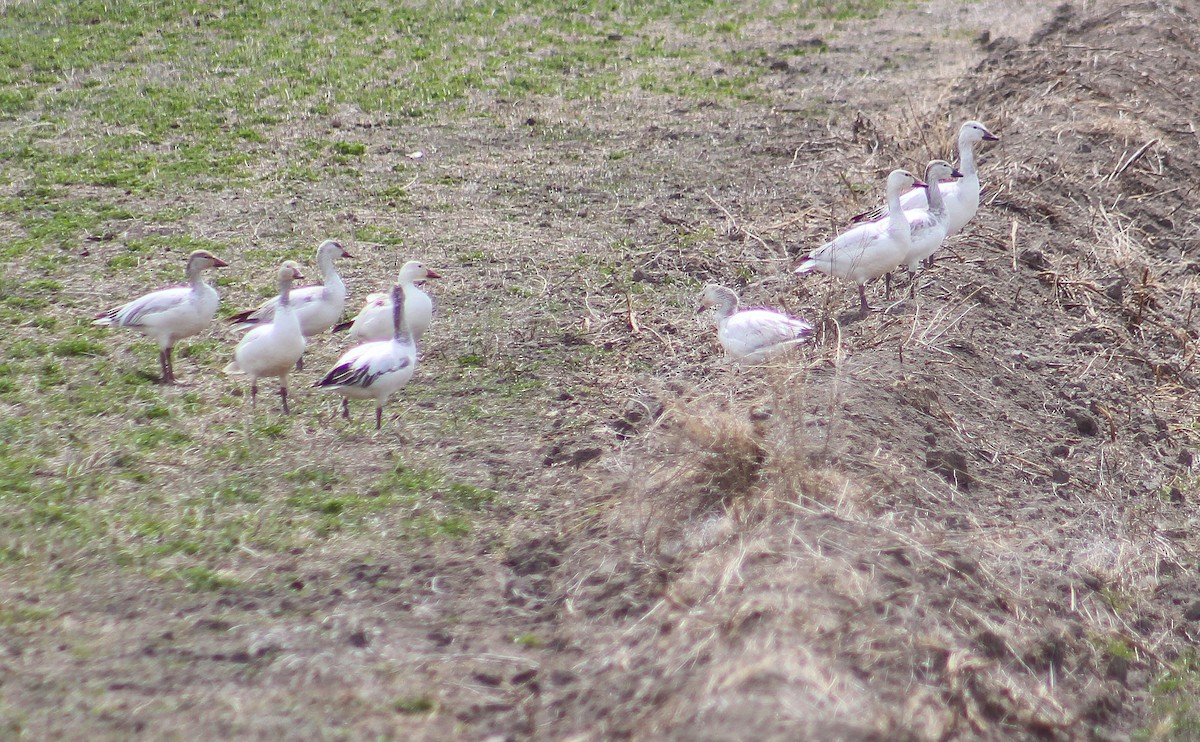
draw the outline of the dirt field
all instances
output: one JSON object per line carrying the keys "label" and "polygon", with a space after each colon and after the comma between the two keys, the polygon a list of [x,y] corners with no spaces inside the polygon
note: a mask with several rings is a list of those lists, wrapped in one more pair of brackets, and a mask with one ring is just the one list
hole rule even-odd
{"label": "dirt field", "polygon": [[[416,381],[389,408],[380,434],[366,405],[344,424],[334,402],[306,388],[343,349],[343,338],[317,339],[294,386],[296,415],[281,423],[270,394],[249,410],[243,382],[219,376],[234,340],[223,328],[176,362],[189,387],[167,390],[134,378],[128,414],[89,408],[84,389],[127,390],[109,376],[153,369],[153,345],[131,334],[98,335],[108,354],[63,356],[61,392],[27,379],[0,388],[2,413],[44,458],[28,480],[69,497],[33,520],[34,492],[10,475],[0,536],[0,720],[18,738],[511,739],[1115,740],[1200,738],[1196,515],[1196,328],[1200,90],[1200,2],[1044,4],[987,0],[894,6],[867,20],[750,24],[727,43],[769,70],[760,83],[768,104],[650,94],[573,100],[546,94],[515,102],[479,93],[470,112],[410,122],[346,108],[279,126],[261,176],[320,126],[366,148],[353,190],[337,177],[275,192],[265,185],[177,194],[189,216],[164,230],[217,242],[238,277],[222,279],[224,316],[260,300],[282,241],[308,266],[318,240],[337,236],[359,259],[342,264],[355,306],[411,255],[436,268],[438,312]],[[797,260],[880,200],[887,171],[948,155],[959,123],[978,117],[1002,138],[977,150],[985,193],[977,217],[910,286],[900,276],[891,310],[856,320],[854,285],[790,272]],[[111,235],[79,235],[50,268],[32,255],[14,257],[0,286],[20,298],[48,274],[63,287],[45,310],[62,331],[111,303],[178,277],[184,249],[146,255],[137,287],[110,261],[159,225],[114,217]],[[711,281],[736,287],[747,304],[785,307],[818,327],[811,344],[767,368],[735,369],[722,360],[709,317],[695,314],[700,286]],[[167,449],[129,439],[162,408],[183,438]],[[40,326],[29,308],[0,343],[11,364]],[[72,499],[107,503],[104,522],[70,531]],[[4,195],[19,195],[36,164],[8,155]],[[80,406],[68,424],[38,422],[48,400]],[[97,188],[98,197],[127,205],[140,197]],[[400,178],[407,184],[388,198],[367,200]],[[715,61],[696,77],[732,74]],[[2,234],[26,234],[9,213]]]}

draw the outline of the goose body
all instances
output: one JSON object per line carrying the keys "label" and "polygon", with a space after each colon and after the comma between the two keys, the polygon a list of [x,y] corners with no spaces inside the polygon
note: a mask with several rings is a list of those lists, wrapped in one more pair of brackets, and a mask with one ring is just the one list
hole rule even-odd
{"label": "goose body", "polygon": [[190,254],[186,269],[188,285],[166,288],[149,293],[97,316],[92,324],[135,329],[158,341],[160,349],[161,382],[167,384],[175,383],[172,354],[175,342],[199,333],[210,325],[218,307],[220,295],[204,280],[203,271],[210,268],[224,267],[229,265],[205,250],[197,250]]}
{"label": "goose body", "polygon": [[[323,284],[303,287],[291,290],[290,299],[292,310],[297,318],[303,335],[308,338],[331,328],[341,317],[344,310],[347,289],[333,263],[336,258],[353,258],[337,241],[325,239],[317,249],[316,262],[323,279]],[[231,316],[228,320],[236,330],[246,330],[273,322],[279,303],[279,295],[264,302],[256,308]]]}
{"label": "goose body", "polygon": [[924,183],[906,170],[898,169],[890,173],[887,182],[887,198],[891,211],[882,221],[863,223],[841,234],[831,241],[809,253],[806,260],[796,269],[797,273],[818,272],[855,281],[858,285],[861,310],[864,314],[870,310],[865,294],[865,282],[891,272],[904,261],[911,247],[911,228],[900,207],[900,193],[912,186],[925,187]]}
{"label": "goose body", "polygon": [[941,181],[961,177],[961,173],[944,160],[932,160],[926,168],[926,180],[929,192],[929,206],[921,208],[905,209],[903,213],[910,226],[911,234],[910,246],[904,261],[911,272],[916,273],[922,261],[928,258],[941,246],[948,234],[948,211],[939,186]]}
{"label": "goose body", "polygon": [[[441,278],[439,274],[418,261],[408,261],[400,270],[397,281],[403,288],[405,298],[404,315],[414,342],[418,342],[431,325],[433,314],[433,300],[415,283],[422,280]],[[369,294],[364,306],[351,322],[345,326],[339,325],[335,330],[348,328],[352,337],[361,341],[374,341],[390,339],[393,335],[392,300],[389,292]]]}
{"label": "goose body", "polygon": [[[941,183],[938,188],[947,209],[947,235],[951,236],[962,230],[976,214],[979,204],[981,187],[975,160],[974,145],[982,141],[996,141],[1000,140],[979,121],[967,121],[960,128],[957,143],[959,158],[958,170],[962,173],[962,177],[954,181]],[[929,208],[929,201],[925,189],[917,188],[901,195],[901,207],[905,210]],[[887,215],[890,205],[856,217],[855,221],[878,220]]]}
{"label": "goose body", "polygon": [[719,340],[729,357],[738,362],[749,364],[760,363],[804,341],[812,333],[812,327],[808,322],[766,308],[738,309],[739,299],[735,292],[725,287],[714,284],[706,286],[701,296],[700,310],[711,307],[715,309]]}
{"label": "goose body", "polygon": [[342,411],[344,417],[349,417],[348,399],[374,399],[376,403],[376,429],[381,429],[383,407],[390,396],[407,384],[414,374],[417,363],[417,349],[405,317],[406,296],[404,287],[398,283],[392,289],[390,299],[392,307],[392,339],[370,342],[354,347],[341,356],[324,378],[314,384],[317,388],[337,392],[343,396]]}
{"label": "goose body", "polygon": [[272,322],[255,327],[244,335],[235,350],[234,360],[225,367],[224,372],[228,374],[247,374],[251,380],[251,400],[253,405],[256,400],[258,379],[266,377],[278,377],[280,381],[280,390],[283,412],[289,414],[287,384],[288,374],[304,352],[306,343],[297,314],[290,301],[291,285],[293,281],[303,278],[298,265],[292,261],[284,261],[277,273],[277,283],[280,291]]}

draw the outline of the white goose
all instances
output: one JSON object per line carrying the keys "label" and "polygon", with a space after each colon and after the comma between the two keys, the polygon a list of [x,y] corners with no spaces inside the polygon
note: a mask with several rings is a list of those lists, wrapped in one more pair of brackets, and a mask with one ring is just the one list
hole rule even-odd
{"label": "white goose", "polygon": [[910,272],[916,273],[922,261],[929,257],[941,246],[948,234],[948,221],[947,208],[939,185],[941,181],[962,177],[960,172],[944,160],[934,160],[927,164],[925,175],[929,193],[929,207],[905,209],[904,214],[910,225],[911,233],[911,245],[904,260]]}
{"label": "white goose", "polygon": [[204,250],[196,250],[189,255],[186,271],[188,285],[167,288],[155,291],[99,315],[93,321],[94,325],[129,327],[157,340],[160,346],[161,383],[175,384],[172,354],[174,344],[181,339],[197,334],[210,325],[219,303],[218,293],[204,281],[203,271],[210,268],[226,267],[228,264]]}
{"label": "white goose", "polygon": [[291,286],[294,281],[304,278],[297,263],[285,260],[277,271],[277,284],[280,292],[273,313],[274,321],[268,324],[261,324],[245,334],[235,350],[234,360],[223,369],[226,374],[245,374],[250,376],[252,405],[256,404],[257,380],[263,377],[279,377],[283,413],[289,415],[287,380],[290,371],[304,352],[306,344],[298,316],[291,301]]}
{"label": "white goose", "polygon": [[[323,279],[323,284],[303,287],[291,291],[290,298],[292,309],[299,321],[302,334],[307,338],[331,328],[340,318],[343,313],[347,289],[334,265],[335,258],[354,258],[335,240],[325,240],[319,245],[316,255],[316,262]],[[272,322],[279,302],[279,297],[272,297],[254,309],[241,312],[228,318],[236,330],[247,330],[258,325]]]}
{"label": "white goose", "polygon": [[[998,141],[999,139],[980,122],[972,120],[964,123],[960,128],[957,143],[959,158],[958,170],[963,174],[960,180],[940,184],[939,189],[946,205],[948,217],[947,235],[951,236],[959,232],[974,216],[978,208],[981,188],[975,160],[974,144],[981,141]],[[901,196],[901,207],[906,210],[928,207],[928,200],[925,190],[917,188]],[[878,220],[885,216],[889,207],[884,207],[855,217],[854,221]]]}
{"label": "white goose", "polygon": [[[429,295],[416,285],[417,281],[441,278],[439,274],[418,261],[408,261],[400,270],[397,281],[404,289],[405,301],[404,313],[414,341],[418,343],[431,324],[433,313],[433,303]],[[369,294],[364,306],[352,321],[335,326],[334,332],[349,328],[352,337],[365,342],[390,339],[393,335],[391,298],[388,292]]]}
{"label": "white goose", "polygon": [[858,284],[861,311],[864,315],[871,310],[865,295],[865,282],[888,273],[903,262],[911,246],[911,230],[900,206],[900,192],[913,186],[923,187],[927,185],[906,170],[896,169],[890,173],[887,182],[887,199],[891,210],[888,217],[878,222],[868,222],[855,227],[809,253],[806,260],[794,271],[801,274],[815,271],[852,280]]}
{"label": "white goose", "polygon": [[729,357],[736,361],[749,364],[760,363],[804,341],[812,333],[812,326],[804,320],[792,317],[770,309],[758,308],[738,310],[739,298],[730,288],[710,283],[703,289],[699,311],[712,307],[716,309],[716,318],[719,340]]}
{"label": "white goose", "polygon": [[349,418],[348,399],[374,399],[376,403],[376,430],[381,429],[383,406],[389,397],[408,383],[414,374],[417,363],[417,350],[405,318],[406,306],[405,287],[398,283],[391,291],[392,317],[392,336],[390,340],[374,341],[354,347],[342,356],[324,378],[313,385],[318,388],[343,394],[342,411],[343,417]]}

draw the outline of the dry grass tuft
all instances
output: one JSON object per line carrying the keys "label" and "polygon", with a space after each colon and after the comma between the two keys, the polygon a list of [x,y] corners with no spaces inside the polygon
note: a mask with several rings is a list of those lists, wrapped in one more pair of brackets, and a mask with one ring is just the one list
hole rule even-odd
{"label": "dry grass tuft", "polygon": [[690,470],[687,479],[701,503],[718,503],[727,506],[754,492],[761,480],[767,453],[764,443],[764,415],[760,413],[739,414],[730,410],[708,411],[680,409],[675,414],[676,421],[671,443],[683,467]]}
{"label": "dry grass tuft", "polygon": [[848,515],[864,512],[860,494],[847,478],[823,464],[805,429],[806,374],[783,362],[776,365],[740,371],[728,390],[719,389],[698,394],[678,393],[676,398],[665,402],[655,429],[632,450],[625,476],[628,495],[624,501],[632,507],[646,540],[657,543],[669,535],[694,544],[711,544],[715,535],[735,527],[740,533],[786,506],[789,511],[826,512]]}

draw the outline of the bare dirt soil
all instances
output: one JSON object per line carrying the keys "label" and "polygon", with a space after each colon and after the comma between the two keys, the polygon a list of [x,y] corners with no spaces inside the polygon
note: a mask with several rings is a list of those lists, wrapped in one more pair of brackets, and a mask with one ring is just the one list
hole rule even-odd
{"label": "bare dirt soil", "polygon": [[[347,110],[326,123],[359,133],[382,182],[406,153],[423,149],[429,174],[411,193],[417,208],[401,215],[372,213],[315,186],[306,204],[230,198],[206,205],[199,233],[249,222],[307,234],[373,220],[402,223],[424,260],[448,277],[435,287],[444,321],[431,332],[419,383],[445,395],[431,407],[475,415],[451,432],[423,421],[419,405],[390,420],[402,442],[390,447],[325,428],[332,405],[292,431],[296,465],[322,455],[378,477],[396,450],[495,488],[505,496],[464,539],[387,539],[387,516],[374,534],[347,534],[283,559],[234,554],[228,569],[269,587],[190,594],[151,580],[96,581],[49,597],[8,590],[5,599],[55,610],[55,629],[8,633],[2,694],[48,737],[95,736],[394,739],[1109,739],[1185,735],[1159,704],[1155,681],[1193,650],[1200,610],[1195,509],[1197,208],[1200,2],[1120,4],[949,3],[895,8],[879,19],[830,28],[759,28],[741,39],[770,52],[788,44],[827,45],[804,66],[772,66],[774,106],[679,105],[667,98],[476,103],[504,125],[477,129],[387,125]],[[979,117],[1002,138],[978,150],[986,192],[977,219],[917,278],[916,297],[859,321],[844,318],[857,301],[852,285],[789,273],[796,259],[878,201],[885,172],[948,154],[958,124]],[[732,370],[722,363],[708,319],[694,316],[698,286],[711,280],[736,286],[748,303],[787,307],[819,326],[813,344],[767,369]],[[530,387],[508,398],[456,360],[471,354]],[[371,258],[347,271],[359,285],[378,284],[395,261]],[[613,266],[603,285],[578,275],[579,259]]]}

